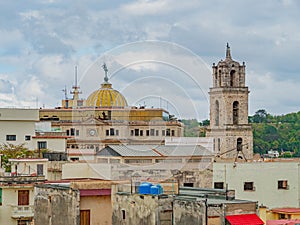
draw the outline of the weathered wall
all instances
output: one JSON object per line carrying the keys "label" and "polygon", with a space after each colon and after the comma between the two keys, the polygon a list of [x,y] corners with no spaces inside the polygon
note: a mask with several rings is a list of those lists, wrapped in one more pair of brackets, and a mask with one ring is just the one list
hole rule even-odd
{"label": "weathered wall", "polygon": [[34,218],[35,224],[44,225],[79,225],[79,214],[80,216],[79,206],[80,196],[79,191],[72,189],[64,187],[60,187],[52,185],[42,185],[35,188],[35,197],[34,201],[35,213]]}
{"label": "weathered wall", "polygon": [[[145,167],[139,166],[140,167],[134,166],[119,166],[115,165],[112,169],[112,179],[117,180],[131,180],[134,182],[142,182],[149,179],[152,181],[156,181],[161,183],[162,181],[167,180],[173,179],[176,183],[179,181],[180,186],[184,186],[185,183],[192,183],[193,187],[212,188],[212,176],[213,178],[212,169],[212,163],[200,163],[194,165],[194,168],[188,165],[184,165],[180,167],[174,164],[165,164],[160,166],[160,168],[154,168],[150,166],[149,167],[143,166]],[[178,171],[176,175],[173,175],[174,171]],[[180,168],[180,170],[177,169]]]}
{"label": "weathered wall", "polygon": [[174,220],[174,225],[186,225],[205,224],[205,203],[206,202],[202,201],[180,200],[176,199],[173,204],[174,204],[173,208]]}
{"label": "weathered wall", "polygon": [[[116,194],[113,198],[113,209],[112,224],[117,225],[131,225],[135,224],[140,225],[155,225],[159,224],[164,225],[171,225],[172,223],[171,219],[172,217],[170,213],[172,210],[172,198],[168,197],[162,198],[158,196],[151,195],[147,195],[131,194],[133,195],[125,194]],[[163,223],[159,223],[162,218]]]}
{"label": "weathered wall", "polygon": [[246,203],[230,204],[226,204],[226,215],[230,215],[245,214],[256,214],[256,202],[250,202]]}

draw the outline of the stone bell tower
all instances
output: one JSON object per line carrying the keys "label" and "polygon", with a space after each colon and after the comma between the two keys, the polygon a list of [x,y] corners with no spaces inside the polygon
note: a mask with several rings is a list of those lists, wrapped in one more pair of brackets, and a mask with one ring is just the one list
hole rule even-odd
{"label": "stone bell tower", "polygon": [[235,158],[238,154],[244,158],[249,159],[253,158],[253,135],[251,126],[248,122],[248,95],[249,93],[248,88],[245,84],[245,63],[241,64],[232,59],[229,46],[227,42],[226,56],[225,60],[219,61],[217,65],[213,64],[212,69],[213,87],[209,90],[210,100],[210,125],[207,131],[207,137],[214,137],[214,150],[216,155],[219,155],[223,158]]}

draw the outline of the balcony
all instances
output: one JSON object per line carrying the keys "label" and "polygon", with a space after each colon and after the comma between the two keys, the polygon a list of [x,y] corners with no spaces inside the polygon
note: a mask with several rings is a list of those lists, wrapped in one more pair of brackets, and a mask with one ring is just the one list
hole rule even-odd
{"label": "balcony", "polygon": [[1,183],[8,184],[24,184],[24,183],[28,184],[44,182],[45,180],[45,176],[41,175],[42,176],[37,176],[36,174],[30,175],[22,175],[18,174],[18,175],[12,173],[8,173],[10,174],[5,176],[0,176],[0,185]]}
{"label": "balcony", "polygon": [[23,205],[21,206],[10,206],[12,207],[11,216],[11,217],[15,219],[24,218],[33,218],[34,214],[34,206],[32,205]]}

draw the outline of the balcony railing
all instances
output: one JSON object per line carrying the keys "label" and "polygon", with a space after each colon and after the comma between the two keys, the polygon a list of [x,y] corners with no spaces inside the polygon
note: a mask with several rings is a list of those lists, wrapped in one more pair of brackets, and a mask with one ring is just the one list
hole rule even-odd
{"label": "balcony railing", "polygon": [[19,174],[17,175],[9,173],[9,175],[4,176],[0,176],[0,184],[3,183],[7,184],[20,183],[34,183],[43,182],[45,181],[45,177],[44,175],[40,176],[34,175],[21,175]]}
{"label": "balcony railing", "polygon": [[22,218],[32,218],[34,215],[34,206],[32,205],[23,205],[21,206],[10,206],[12,207],[11,216],[11,217],[15,219]]}

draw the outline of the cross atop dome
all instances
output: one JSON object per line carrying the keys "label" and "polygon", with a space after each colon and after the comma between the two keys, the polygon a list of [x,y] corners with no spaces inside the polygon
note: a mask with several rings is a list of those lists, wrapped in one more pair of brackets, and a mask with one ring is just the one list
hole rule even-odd
{"label": "cross atop dome", "polygon": [[108,78],[107,73],[108,73],[108,69],[106,65],[106,63],[103,63],[102,67],[105,73],[104,81],[107,83],[108,82]]}

